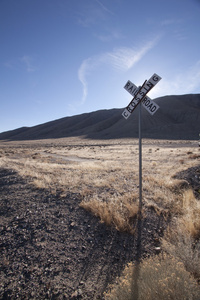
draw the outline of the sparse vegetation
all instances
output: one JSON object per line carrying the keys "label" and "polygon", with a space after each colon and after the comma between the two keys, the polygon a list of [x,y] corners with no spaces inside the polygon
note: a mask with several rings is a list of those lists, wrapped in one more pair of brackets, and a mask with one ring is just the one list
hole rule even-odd
{"label": "sparse vegetation", "polygon": [[193,192],[190,188],[183,193],[182,202],[180,206],[180,212],[177,216],[172,219],[170,226],[166,232],[162,240],[162,245],[164,250],[178,259],[183,262],[186,269],[188,271],[196,278],[200,281],[200,204],[199,200],[195,199]]}
{"label": "sparse vegetation", "polygon": [[[199,299],[200,291],[200,285],[197,283],[200,282],[200,205],[199,200],[195,199],[192,189],[184,190],[182,197],[179,197],[175,212],[173,208],[170,212],[175,214],[171,222],[162,239],[162,246],[163,254],[149,259],[144,259],[139,265],[129,264],[125,269],[122,275],[115,284],[111,286],[105,297],[107,300],[116,299],[135,299],[139,300],[146,299]],[[156,207],[153,208],[157,211]]]}
{"label": "sparse vegetation", "polygon": [[[64,194],[69,191],[80,193],[82,200],[81,206],[100,217],[101,221],[115,225],[120,230],[127,230],[129,227],[132,232],[132,225],[137,208],[138,194],[138,147],[137,142],[127,141],[125,143],[113,141],[108,144],[99,140],[91,145],[91,141],[73,140],[66,147],[66,140],[60,140],[58,144],[54,144],[50,141],[49,145],[40,142],[36,147],[31,148],[31,143],[24,142],[23,148],[15,143],[15,147],[2,147],[1,153],[0,166],[8,168],[15,169],[22,176],[29,179],[36,187],[50,189],[52,193],[60,192]],[[196,164],[196,160],[192,159],[198,155],[198,149],[185,148],[163,147],[162,149],[156,144],[152,143],[150,149],[147,144],[143,148],[143,191],[144,207],[148,208],[152,208],[159,214],[165,215],[180,210],[181,200],[181,189],[186,187],[185,181],[172,179],[173,175],[184,168],[190,167]],[[180,163],[180,157],[184,160],[184,164]]]}
{"label": "sparse vegetation", "polygon": [[[134,211],[138,198],[138,148],[137,141],[125,141],[124,143],[114,140],[109,143],[102,141],[98,141],[94,142],[81,140],[69,140],[65,139],[53,144],[51,140],[48,144],[40,141],[36,146],[33,141],[33,148],[31,142],[24,142],[23,146],[19,143],[15,143],[14,147],[6,144],[2,147],[1,153],[0,166],[13,169],[19,172],[19,174],[25,178],[29,178],[38,188],[44,188],[51,189],[52,193],[56,193],[57,190],[62,191],[64,196],[66,191],[79,192],[82,198],[82,204],[89,209],[88,206],[99,207],[101,210],[103,206],[110,210],[119,207],[125,222],[129,219],[127,212],[130,211],[130,204],[134,204]],[[190,147],[185,148],[168,147],[158,148],[158,144],[151,143],[151,149],[146,141],[143,147],[143,192],[144,206],[154,208],[159,213],[167,213],[175,207],[180,201],[180,187],[184,185],[184,181],[172,180],[173,175],[179,171],[195,165],[197,161],[191,158],[188,152],[192,152],[193,156],[198,154],[198,149],[190,150]],[[180,164],[180,157],[184,160],[184,165]],[[98,201],[102,204],[96,205],[91,205]],[[91,209],[97,215],[98,213]]]}
{"label": "sparse vegetation", "polygon": [[[134,299],[141,300],[150,300],[171,299],[178,300],[189,299],[198,300],[200,293],[200,287],[195,280],[185,268],[183,263],[173,257],[165,255],[160,255],[142,261],[137,271],[135,265],[131,263],[126,267],[122,276],[117,280],[117,284],[110,286],[111,290],[105,294],[105,300],[130,300]],[[135,277],[135,273],[137,273],[137,277]],[[136,290],[138,290],[137,296],[136,294]]]}
{"label": "sparse vegetation", "polygon": [[[81,200],[81,206],[100,218],[100,221],[121,231],[127,231],[133,234],[138,210],[138,146],[135,140],[123,141],[98,141],[94,142],[81,140],[65,140],[52,144],[52,140],[48,145],[41,142],[32,149],[31,144],[24,142],[23,148],[16,143],[13,147],[3,144],[0,153],[0,167],[16,170],[19,174],[39,188],[49,189],[54,194],[59,193],[64,196],[69,192],[79,193]],[[177,173],[198,165],[199,149],[190,145],[186,147],[183,141],[180,148],[177,143],[153,142],[145,141],[143,147],[143,212],[153,209],[159,216],[172,218],[163,237],[161,247],[164,253],[158,257],[143,260],[140,267],[140,275],[138,279],[139,299],[198,299],[199,287],[195,282],[200,279],[200,203],[195,197],[186,180],[174,178]],[[125,270],[122,276],[112,288],[106,299],[131,299],[133,291],[131,287],[133,276],[134,265],[130,264]]]}
{"label": "sparse vegetation", "polygon": [[138,209],[138,203],[135,201],[134,203],[132,199],[126,199],[126,200],[118,198],[119,199],[109,199],[109,201],[99,201],[97,196],[96,200],[95,198],[92,199],[88,201],[82,201],[80,205],[84,208],[100,218],[102,222],[103,222],[107,225],[114,225],[117,230],[122,231],[126,231],[134,234],[135,228],[134,224],[137,217]]}

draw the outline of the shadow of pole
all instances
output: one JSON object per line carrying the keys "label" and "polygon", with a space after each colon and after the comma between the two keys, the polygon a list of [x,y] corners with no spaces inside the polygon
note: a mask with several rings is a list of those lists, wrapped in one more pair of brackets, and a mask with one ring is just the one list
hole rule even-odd
{"label": "shadow of pole", "polygon": [[140,273],[141,252],[141,240],[142,222],[142,212],[140,207],[138,212],[137,227],[137,234],[136,253],[136,260],[133,267],[132,279],[131,292],[132,298],[130,299],[137,300],[139,299],[139,284],[138,284]]}

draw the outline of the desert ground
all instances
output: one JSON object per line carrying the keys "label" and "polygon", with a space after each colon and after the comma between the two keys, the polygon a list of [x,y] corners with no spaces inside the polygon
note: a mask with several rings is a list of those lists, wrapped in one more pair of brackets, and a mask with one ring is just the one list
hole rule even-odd
{"label": "desert ground", "polygon": [[[138,234],[139,168],[139,154],[138,139],[92,140],[81,138],[64,138],[60,139],[29,141],[0,141],[0,210],[1,248],[0,299],[103,299],[110,283],[114,284],[128,263],[136,260],[138,253]],[[166,243],[173,243],[167,239],[162,241],[167,230],[172,227],[176,230],[178,222],[184,225],[195,243],[199,245],[200,225],[196,219],[200,216],[193,213],[200,212],[199,200],[200,196],[200,149],[197,141],[144,140],[142,142],[142,196],[141,239],[140,252],[141,258],[145,259],[166,250]],[[183,200],[188,190],[193,191],[193,196],[187,207]],[[188,218],[194,220],[195,224],[189,226]],[[200,279],[198,272],[189,271]]]}

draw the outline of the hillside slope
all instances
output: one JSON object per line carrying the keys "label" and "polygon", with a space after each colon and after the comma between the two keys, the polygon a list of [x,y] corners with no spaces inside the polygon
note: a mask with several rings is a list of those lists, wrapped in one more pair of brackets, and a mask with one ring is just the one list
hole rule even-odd
{"label": "hillside slope", "polygon": [[[108,110],[101,110],[89,113],[67,117],[32,127],[25,127],[10,131],[1,133],[0,136],[0,140],[25,140],[42,139],[57,138],[77,136],[85,136],[86,138],[99,139],[125,138],[134,137],[138,137],[138,109],[135,110],[128,120],[126,120],[121,116],[123,109],[112,109]],[[143,107],[142,112],[142,134],[143,138],[163,139],[183,139],[187,140],[198,139],[200,131],[200,94],[191,94],[187,95],[165,96],[153,100],[161,107],[152,117]]]}

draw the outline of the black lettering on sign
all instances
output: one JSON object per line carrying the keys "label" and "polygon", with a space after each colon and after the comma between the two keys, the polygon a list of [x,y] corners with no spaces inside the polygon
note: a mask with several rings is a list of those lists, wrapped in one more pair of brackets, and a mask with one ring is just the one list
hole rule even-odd
{"label": "black lettering on sign", "polygon": [[150,104],[150,100],[146,99],[148,100],[146,100],[144,105],[147,106]]}
{"label": "black lettering on sign", "polygon": [[135,92],[131,94],[134,96],[137,94],[138,90],[138,89],[137,87],[134,91]]}
{"label": "black lettering on sign", "polygon": [[129,105],[126,109],[128,110],[128,112],[132,113],[132,110],[130,106]]}
{"label": "black lettering on sign", "polygon": [[146,94],[142,91],[141,90],[139,94],[143,97],[143,96]]}
{"label": "black lettering on sign", "polygon": [[136,106],[135,99],[133,99],[130,104],[134,107]]}
{"label": "black lettering on sign", "polygon": [[147,82],[146,84],[149,88],[150,89],[154,86],[151,82]]}
{"label": "black lettering on sign", "polygon": [[150,111],[153,105],[153,103],[151,103],[148,107]]}
{"label": "black lettering on sign", "polygon": [[143,88],[146,92],[145,95],[148,91],[148,90],[145,86],[141,89],[143,90]]}
{"label": "black lettering on sign", "polygon": [[134,107],[136,107],[138,103],[139,99],[140,98],[136,98],[135,100],[134,98]]}
{"label": "black lettering on sign", "polygon": [[129,108],[133,110],[135,108],[135,104],[134,103],[130,103],[129,107],[131,107]]}
{"label": "black lettering on sign", "polygon": [[147,101],[147,95],[142,101],[142,102],[145,106],[145,102]]}
{"label": "black lettering on sign", "polygon": [[129,88],[128,89],[128,90],[132,95],[135,89],[133,85]]}
{"label": "black lettering on sign", "polygon": [[128,119],[128,115],[126,111],[125,112],[124,110],[123,115],[126,119],[127,117]]}
{"label": "black lettering on sign", "polygon": [[131,83],[128,81],[124,88],[127,89],[129,88],[127,87],[129,87]]}
{"label": "black lettering on sign", "polygon": [[156,82],[160,79],[158,77],[154,75],[152,79],[154,79],[152,80]]}
{"label": "black lettering on sign", "polygon": [[154,112],[156,110],[156,106],[155,105],[151,108],[151,112]]}

